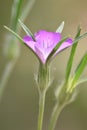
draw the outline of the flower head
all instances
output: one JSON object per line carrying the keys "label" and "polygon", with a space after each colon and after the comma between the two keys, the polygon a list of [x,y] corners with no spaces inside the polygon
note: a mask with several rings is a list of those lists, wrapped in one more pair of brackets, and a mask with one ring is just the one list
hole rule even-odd
{"label": "flower head", "polygon": [[[32,37],[28,36],[28,35],[23,38],[24,43],[30,48],[33,50],[33,51],[38,57],[43,64],[45,64],[47,60],[47,59],[53,50],[60,41],[61,41],[62,37],[60,33],[54,32],[48,32],[44,30],[40,30],[40,31],[34,34],[35,41]],[[52,57],[53,57],[66,48],[72,45],[73,42],[72,39],[67,39],[66,41],[62,43],[62,44],[59,48],[53,55]]]}

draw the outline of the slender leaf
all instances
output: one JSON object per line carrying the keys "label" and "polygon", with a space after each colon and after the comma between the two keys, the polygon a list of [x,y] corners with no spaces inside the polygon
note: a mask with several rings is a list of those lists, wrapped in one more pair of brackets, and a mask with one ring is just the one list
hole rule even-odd
{"label": "slender leaf", "polygon": [[35,42],[35,39],[33,35],[29,29],[28,29],[26,25],[21,22],[21,20],[19,20],[19,22],[21,26],[25,32],[25,33],[31,37],[32,37],[32,38]]}
{"label": "slender leaf", "polygon": [[24,43],[23,39],[15,32],[6,26],[3,27],[8,30],[10,32],[19,40],[23,43]]}
{"label": "slender leaf", "polygon": [[80,79],[76,84],[77,85],[87,82],[87,78],[82,78],[84,79]]}
{"label": "slender leaf", "polygon": [[49,61],[49,60],[55,53],[63,43],[64,42],[69,38],[67,37],[64,38],[59,42],[58,43],[53,50],[50,55],[49,55],[47,60]]}
{"label": "slender leaf", "polygon": [[[13,34],[13,36],[15,36],[20,42],[24,43],[23,39],[16,33],[12,30],[6,26],[3,27]],[[30,50],[35,54],[38,59],[39,59],[35,52],[28,46]],[[25,45],[27,46],[28,45],[24,44]]]}
{"label": "slender leaf", "polygon": [[62,33],[64,26],[64,20],[57,29],[56,32],[61,33]]}
{"label": "slender leaf", "polygon": [[55,53],[59,48],[62,44],[64,42],[69,38],[67,37],[63,38],[56,46],[53,50],[54,52]]}
{"label": "slender leaf", "polygon": [[74,40],[74,43],[77,42],[82,39],[86,37],[87,37],[87,33],[85,33],[83,34]]}
{"label": "slender leaf", "polygon": [[76,83],[81,75],[83,71],[87,64],[87,51],[86,53],[81,60],[75,71],[75,73],[73,79],[73,83]]}
{"label": "slender leaf", "polygon": [[[67,81],[70,75],[71,70],[72,66],[75,53],[78,42],[79,41],[75,42],[74,43],[72,46],[71,52],[69,58],[66,69],[66,81]],[[75,39],[79,37],[80,36],[81,28],[79,26],[78,29]]]}

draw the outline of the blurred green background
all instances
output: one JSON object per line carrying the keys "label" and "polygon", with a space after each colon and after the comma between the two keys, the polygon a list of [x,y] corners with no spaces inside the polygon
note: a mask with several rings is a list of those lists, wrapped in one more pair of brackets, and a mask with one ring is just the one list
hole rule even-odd
{"label": "blurred green background", "polygon": [[[20,57],[14,69],[6,87],[5,92],[4,90],[2,101],[0,105],[0,130],[36,130],[37,126],[38,103],[38,94],[36,86],[34,79],[34,74],[36,74],[38,67],[38,61],[31,51],[25,46],[21,45],[21,52]],[[77,27],[80,23],[82,27],[82,33],[86,32],[87,30],[87,0],[36,0],[36,1],[25,23],[31,29],[33,33],[41,29],[45,29],[51,31],[55,31],[60,23],[65,20],[65,27],[63,32],[63,36],[70,34],[72,38],[75,36]],[[58,122],[56,128],[56,130],[86,130],[87,128],[87,83],[85,83],[79,86],[79,92],[77,97],[75,101],[71,104],[66,107],[61,114]],[[70,50],[70,48],[69,48],[58,55],[53,61],[51,65],[51,75],[56,78],[55,82],[47,94],[46,101],[45,115],[44,122],[44,130],[46,130],[50,118],[50,114],[55,101],[55,98],[53,92],[54,85],[56,82],[61,83],[61,82],[64,78],[65,69],[69,54]],[[3,53],[3,48],[5,41],[5,36],[8,32],[3,28],[3,24],[9,26],[10,20],[11,11],[13,0],[0,0],[0,55],[0,76],[1,76],[5,67],[6,61],[6,60]],[[79,61],[87,49],[87,38],[84,38],[86,39],[80,41],[78,47],[75,57],[72,74],[74,70]],[[82,76],[83,77],[87,77],[87,70],[86,68]],[[23,1],[26,2],[26,0]],[[24,32],[22,35],[23,36]]]}

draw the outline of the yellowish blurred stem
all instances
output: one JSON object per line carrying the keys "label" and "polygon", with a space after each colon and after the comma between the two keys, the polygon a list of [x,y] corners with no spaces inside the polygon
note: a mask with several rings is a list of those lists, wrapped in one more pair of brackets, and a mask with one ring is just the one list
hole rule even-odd
{"label": "yellowish blurred stem", "polygon": [[5,91],[6,84],[9,78],[14,67],[16,62],[16,59],[15,61],[11,61],[7,63],[6,68],[5,68],[1,79],[0,86],[0,102],[1,100],[3,95],[4,89]]}
{"label": "yellowish blurred stem", "polygon": [[64,107],[57,104],[59,103],[57,103],[54,108],[53,111],[50,121],[50,123],[48,129],[49,130],[54,130],[58,119],[61,112],[63,108]]}

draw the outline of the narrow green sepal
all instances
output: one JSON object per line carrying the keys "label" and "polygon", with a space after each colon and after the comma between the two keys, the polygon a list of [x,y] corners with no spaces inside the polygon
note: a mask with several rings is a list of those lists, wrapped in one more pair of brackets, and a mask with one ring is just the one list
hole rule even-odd
{"label": "narrow green sepal", "polygon": [[57,29],[56,32],[58,33],[62,33],[64,26],[64,20]]}
{"label": "narrow green sepal", "polygon": [[73,84],[75,84],[78,80],[80,77],[83,71],[87,64],[87,51],[86,53],[81,60],[75,71],[75,73],[73,79]]}
{"label": "narrow green sepal", "polygon": [[78,80],[79,81],[75,84],[77,85],[87,82],[87,78],[85,78]]}
{"label": "narrow green sepal", "polygon": [[18,20],[21,26],[25,32],[25,33],[31,37],[32,37],[33,40],[35,41],[35,40],[34,36],[26,25],[22,22],[20,21],[22,20]]}
{"label": "narrow green sepal", "polygon": [[51,60],[50,59],[55,53],[63,43],[64,42],[69,38],[67,37],[64,38],[59,42],[58,43],[52,51],[50,55],[48,56],[47,61]]}
{"label": "narrow green sepal", "polygon": [[62,44],[64,42],[69,38],[67,37],[66,37],[62,39],[56,46],[53,50],[55,53],[57,51]]}
{"label": "narrow green sepal", "polygon": [[82,39],[86,37],[87,37],[87,33],[85,33],[83,34],[74,40],[74,43],[77,42]]}
{"label": "narrow green sepal", "polygon": [[13,30],[6,26],[3,27],[6,29],[14,35],[20,42],[24,43],[23,39],[15,32]]}
{"label": "narrow green sepal", "polygon": [[[71,52],[69,58],[66,69],[66,78],[65,76],[66,79],[66,83],[68,79],[69,78],[72,67],[74,57],[76,50],[78,42],[79,41],[75,42],[74,43],[72,46]],[[75,37],[76,40],[80,35],[81,29],[79,25],[76,36]]]}

